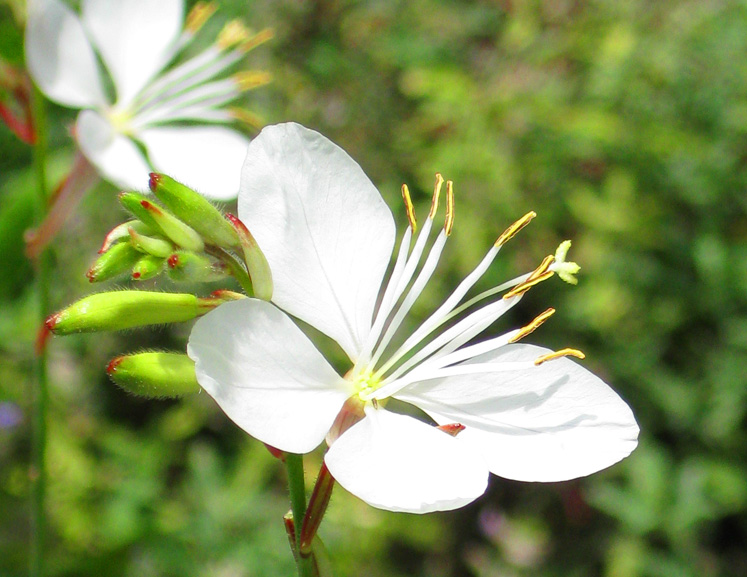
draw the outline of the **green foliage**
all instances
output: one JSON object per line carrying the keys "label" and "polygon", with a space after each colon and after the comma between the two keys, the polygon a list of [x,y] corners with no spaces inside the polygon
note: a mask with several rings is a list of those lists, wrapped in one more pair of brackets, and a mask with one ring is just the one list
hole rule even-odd
{"label": "green foliage", "polygon": [[[570,258],[582,265],[577,288],[550,282],[533,290],[496,331],[519,325],[552,304],[559,312],[530,338],[553,347],[574,346],[587,352],[586,366],[600,374],[629,401],[641,423],[642,444],[627,461],[587,480],[534,486],[493,478],[488,495],[463,511],[420,517],[382,513],[336,489],[321,532],[338,575],[706,577],[737,577],[747,573],[747,175],[747,5],[713,0],[468,2],[461,0],[278,2],[255,0],[248,4],[224,1],[225,9],[246,18],[254,28],[275,27],[277,38],[266,47],[275,84],[252,94],[252,106],[271,121],[296,120],[328,135],[358,160],[397,213],[400,183],[407,182],[422,215],[437,170],[456,183],[456,224],[437,281],[415,308],[425,315],[478,260],[507,225],[532,208],[540,216],[505,247],[481,289],[530,269],[567,237],[574,241]],[[104,366],[116,354],[148,348],[182,350],[187,328],[53,341],[51,522],[54,535],[50,566],[56,575],[289,575],[293,571],[280,518],[288,506],[279,467],[262,446],[237,430],[204,395],[173,403],[135,400],[105,381]],[[0,126],[0,254],[2,258],[0,338],[0,401],[17,402],[28,416],[35,314],[28,297],[30,268],[21,255],[29,156]],[[28,529],[26,517],[29,418],[19,426],[0,430],[0,574],[24,575]],[[84,275],[105,232],[121,220],[112,189],[97,189],[59,240],[54,299],[59,308],[88,293]],[[54,109],[57,124],[70,117]]]}

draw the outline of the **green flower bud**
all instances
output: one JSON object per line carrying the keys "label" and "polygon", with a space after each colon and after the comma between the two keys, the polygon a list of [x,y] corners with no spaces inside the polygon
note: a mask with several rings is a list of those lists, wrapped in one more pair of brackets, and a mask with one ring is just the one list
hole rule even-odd
{"label": "green flower bud", "polygon": [[183,248],[197,252],[202,252],[204,248],[204,242],[196,231],[173,215],[143,195],[131,192],[124,192],[119,195],[120,203],[130,212],[147,225],[161,233]]}
{"label": "green flower bud", "polygon": [[131,243],[134,248],[143,253],[163,258],[168,257],[174,250],[174,245],[170,242],[162,238],[150,236],[137,232],[133,227],[129,227],[128,231]]}
{"label": "green flower bud", "polygon": [[190,188],[163,174],[151,173],[149,184],[151,190],[160,201],[175,215],[194,229],[206,240],[210,243],[225,248],[230,248],[239,246],[239,238],[236,232],[220,212],[207,199]]}
{"label": "green flower bud", "polygon": [[120,330],[150,325],[188,321],[206,313],[227,300],[234,300],[233,293],[226,295],[220,293],[207,298],[199,298],[192,294],[168,293],[131,290],[99,293],[87,296],[64,309],[48,317],[45,322],[46,330],[58,335],[66,335],[74,333]]}
{"label": "green flower bud", "polygon": [[129,230],[131,228],[139,234],[150,235],[154,234],[154,230],[149,227],[144,223],[138,220],[130,220],[115,227],[107,234],[102,245],[102,246],[98,252],[102,254],[108,251],[115,242],[130,235]]}
{"label": "green flower bud", "polygon": [[225,215],[238,234],[244,254],[244,258],[251,281],[255,297],[263,300],[270,301],[272,297],[273,289],[273,284],[271,271],[268,263],[258,244],[245,225],[235,216],[231,214]]}
{"label": "green flower bud", "polygon": [[98,257],[86,274],[90,282],[101,282],[129,272],[142,256],[142,253],[138,251],[129,243],[122,242],[112,246],[109,250]]}
{"label": "green flower bud", "polygon": [[168,269],[167,271],[170,278],[175,281],[205,282],[209,282],[225,278],[228,274],[225,265],[221,262],[214,261],[204,255],[186,251],[177,251],[167,258]]}
{"label": "green flower bud", "polygon": [[136,354],[117,357],[110,362],[106,370],[112,381],[123,389],[136,395],[152,398],[159,398],[176,397],[199,392],[200,388],[196,378],[194,362],[186,354],[161,352],[146,352]]}
{"label": "green flower bud", "polygon": [[165,258],[147,254],[142,256],[133,267],[131,274],[131,279],[140,281],[145,280],[155,277],[163,270],[163,266],[166,260]]}

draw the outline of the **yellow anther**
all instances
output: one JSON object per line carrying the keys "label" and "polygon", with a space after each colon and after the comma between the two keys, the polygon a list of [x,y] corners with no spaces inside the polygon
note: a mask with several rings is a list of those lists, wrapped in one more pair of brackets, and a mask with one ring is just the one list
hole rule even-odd
{"label": "yellow anther", "polygon": [[584,359],[585,355],[582,351],[575,349],[570,348],[566,348],[561,350],[546,354],[539,357],[534,361],[534,365],[538,366],[545,362],[558,358],[570,356],[575,357],[580,359]]}
{"label": "yellow anther", "polygon": [[525,337],[533,332],[551,316],[555,313],[555,309],[549,308],[539,315],[532,321],[528,324],[520,329],[518,331],[509,341],[509,343],[514,343]]}
{"label": "yellow anther", "polygon": [[438,208],[438,206],[441,188],[444,182],[444,180],[440,173],[436,173],[436,180],[432,200],[432,205],[429,214],[428,218],[432,220],[434,219]]}
{"label": "yellow anther", "polygon": [[405,206],[407,218],[409,222],[410,227],[413,233],[417,230],[417,222],[416,217],[414,211],[414,207],[411,198],[410,194],[409,189],[406,184],[402,184],[402,195]]}
{"label": "yellow anther", "polygon": [[450,180],[446,182],[447,188],[447,197],[446,212],[444,226],[444,231],[447,237],[451,234],[453,228],[454,216],[454,203],[453,182]]}
{"label": "yellow anther", "polygon": [[232,77],[242,91],[247,91],[269,83],[272,79],[271,73],[264,71],[255,71],[243,71],[235,73]]}
{"label": "yellow anther", "polygon": [[528,225],[531,220],[536,217],[536,213],[534,211],[530,211],[506,229],[497,239],[494,244],[495,247],[501,247],[514,236],[523,228]]}
{"label": "yellow anther", "polygon": [[244,24],[239,20],[232,20],[226,24],[218,35],[217,44],[222,49],[228,49],[246,41],[249,39],[250,33]]}
{"label": "yellow anther", "polygon": [[528,279],[514,288],[503,296],[504,301],[505,300],[515,296],[521,295],[528,291],[529,289],[543,281],[548,279],[554,275],[554,271],[549,271],[540,275],[533,279]]}
{"label": "yellow anther", "polygon": [[254,113],[238,107],[231,107],[227,110],[232,117],[238,121],[254,129],[259,129],[263,127],[265,123],[264,120]]}
{"label": "yellow anther", "polygon": [[554,255],[548,255],[535,270],[531,274],[528,278],[527,281],[533,280],[548,271],[555,259]]}
{"label": "yellow anther", "polygon": [[274,29],[270,28],[266,28],[245,41],[239,46],[239,50],[245,53],[270,40],[274,37]]}
{"label": "yellow anther", "polygon": [[189,33],[194,34],[203,26],[216,11],[217,7],[214,2],[206,2],[200,1],[190,11],[187,16],[186,21],[185,28]]}

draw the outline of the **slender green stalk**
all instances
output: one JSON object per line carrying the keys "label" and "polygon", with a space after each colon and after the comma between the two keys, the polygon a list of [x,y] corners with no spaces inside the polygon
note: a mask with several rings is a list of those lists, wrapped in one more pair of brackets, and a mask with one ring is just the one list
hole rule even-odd
{"label": "slender green stalk", "polygon": [[[32,458],[30,472],[32,487],[31,516],[30,573],[31,577],[42,577],[45,573],[46,516],[45,511],[47,475],[46,464],[47,413],[48,409],[48,383],[46,351],[37,350],[34,393],[33,398],[33,427]],[[47,140],[46,127],[46,110],[43,98],[36,90],[33,95],[33,120],[37,138],[34,147],[34,165],[37,181],[37,223],[42,222],[47,212],[48,194],[45,169]],[[39,326],[43,326],[44,320],[49,312],[49,285],[51,274],[51,262],[48,248],[40,256],[37,263],[36,287],[38,300]]]}
{"label": "slender green stalk", "polygon": [[295,527],[296,547],[296,553],[295,557],[298,568],[299,577],[313,577],[314,573],[312,557],[301,557],[300,550],[301,529],[306,510],[306,501],[305,486],[302,455],[287,453],[285,462],[287,470],[291,505]]}

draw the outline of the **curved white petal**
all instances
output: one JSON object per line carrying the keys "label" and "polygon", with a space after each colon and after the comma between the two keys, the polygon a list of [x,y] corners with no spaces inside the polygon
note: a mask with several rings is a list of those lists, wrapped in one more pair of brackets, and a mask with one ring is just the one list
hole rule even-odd
{"label": "curved white petal", "polygon": [[[396,397],[416,405],[424,410],[440,424],[459,422],[467,427],[459,435],[459,440],[474,444],[483,455],[491,471],[502,477],[525,481],[560,481],[587,475],[610,466],[630,454],[636,446],[639,429],[628,405],[602,380],[568,358],[559,358],[525,370],[467,375],[420,382],[403,389]],[[514,344],[473,358],[468,363],[491,363],[532,362],[550,350],[525,344]]]}
{"label": "curved white petal", "polygon": [[384,410],[366,409],[367,416],[344,433],[331,447],[325,457],[325,461],[334,478],[347,490],[372,505],[385,510],[418,513],[455,509],[464,506],[484,493],[487,486],[488,471],[479,455],[451,435],[411,417],[400,415]]}
{"label": "curved white petal", "polygon": [[318,133],[293,123],[268,126],[251,143],[243,170],[239,202],[239,216],[251,231],[267,258],[273,273],[274,290],[273,301],[285,310],[307,322],[337,341],[352,359],[356,360],[371,326],[374,306],[394,245],[394,225],[391,213],[378,192],[359,166],[340,148]]}
{"label": "curved white petal", "polygon": [[28,17],[25,36],[26,61],[30,74],[42,92],[52,100],[66,106],[80,108],[92,106],[103,106],[106,101],[102,87],[94,53],[78,17],[64,4],[58,0],[28,0]]}
{"label": "curved white petal", "polygon": [[220,200],[235,199],[238,193],[242,166],[250,141],[237,131],[221,126],[177,126],[151,128],[141,131],[138,136],[145,146],[151,162],[157,171],[166,173],[210,198]]}
{"label": "curved white petal", "polygon": [[322,441],[347,397],[351,394],[346,382],[338,375],[289,317],[270,303],[254,299],[243,299],[222,305],[196,322],[190,336],[187,352],[195,362],[198,382],[237,425],[256,438],[279,449],[296,453],[312,451]]}
{"label": "curved white petal", "polygon": [[118,105],[123,108],[142,89],[151,78],[165,66],[173,55],[173,47],[181,33],[184,8],[182,0],[83,0],[82,19],[112,77],[116,88]]}
{"label": "curved white petal", "polygon": [[105,178],[120,188],[134,190],[147,190],[148,186],[150,168],[143,155],[132,140],[115,131],[109,122],[97,112],[90,110],[84,110],[79,114],[76,124],[76,137],[82,152],[101,174]]}

